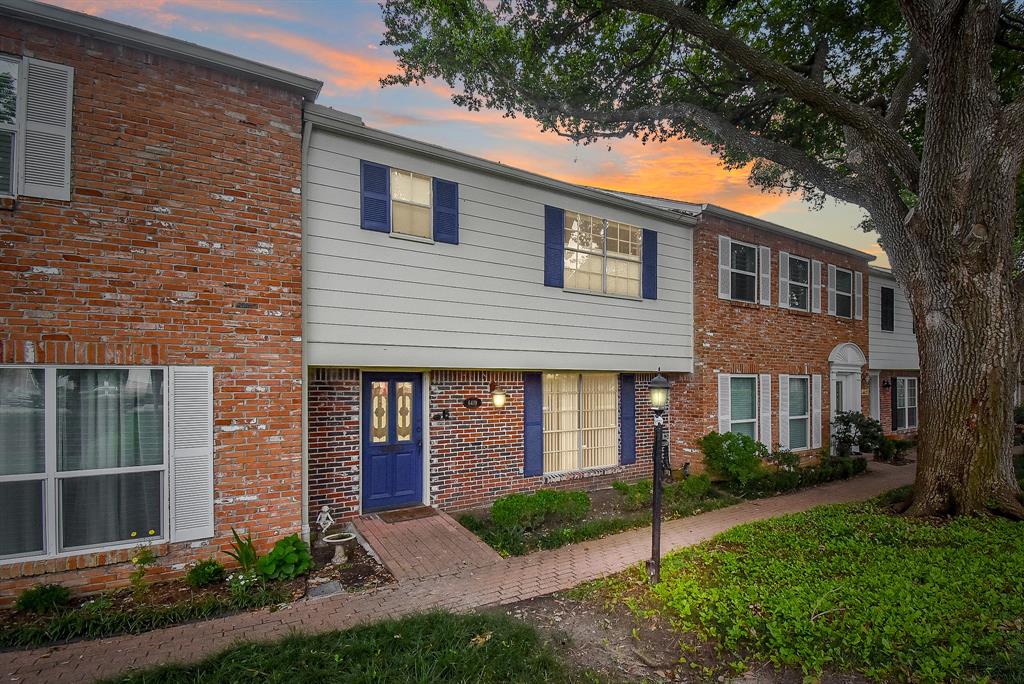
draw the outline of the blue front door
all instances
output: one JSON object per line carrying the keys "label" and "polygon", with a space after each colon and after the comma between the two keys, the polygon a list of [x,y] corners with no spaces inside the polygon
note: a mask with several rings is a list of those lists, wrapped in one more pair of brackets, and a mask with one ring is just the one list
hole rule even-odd
{"label": "blue front door", "polygon": [[375,511],[422,503],[423,474],[422,447],[422,379],[418,373],[363,373],[362,495],[364,512]]}

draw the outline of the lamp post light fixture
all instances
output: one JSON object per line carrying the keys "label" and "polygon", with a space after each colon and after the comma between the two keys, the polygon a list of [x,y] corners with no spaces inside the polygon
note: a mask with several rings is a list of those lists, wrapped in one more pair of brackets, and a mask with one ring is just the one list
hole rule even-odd
{"label": "lamp post light fixture", "polygon": [[650,584],[657,584],[660,580],[660,568],[661,554],[660,550],[661,532],[663,474],[668,463],[668,450],[664,438],[664,412],[669,403],[670,382],[661,375],[660,368],[658,373],[651,381],[649,387],[649,399],[654,415],[654,442],[652,458],[652,554],[648,564],[648,575]]}

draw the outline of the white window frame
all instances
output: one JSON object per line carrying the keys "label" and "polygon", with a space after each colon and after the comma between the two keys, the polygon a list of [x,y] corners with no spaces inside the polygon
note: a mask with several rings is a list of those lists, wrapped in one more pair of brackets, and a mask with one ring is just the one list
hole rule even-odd
{"label": "white window frame", "polygon": [[[841,318],[853,320],[855,316],[854,304],[855,292],[855,279],[853,271],[835,265],[835,280],[833,284],[834,288],[835,306],[835,316]],[[843,292],[839,287],[839,280],[838,276],[840,272],[849,274],[850,278],[850,288],[848,292]],[[844,316],[839,313],[839,297],[845,297],[849,298],[849,316]]]}
{"label": "white window frame", "polygon": [[[787,286],[786,301],[787,305],[787,309],[807,312],[811,312],[811,299],[812,295],[810,286],[812,278],[811,271],[812,268],[810,259],[798,256],[793,254],[789,254],[787,267],[788,275],[786,282]],[[792,306],[789,293],[795,284],[798,287],[803,287],[806,291],[806,306],[802,308]],[[805,263],[807,267],[807,281],[803,283],[794,281],[792,277],[793,273],[792,265],[793,261],[799,261]]]}
{"label": "white window frame", "polygon": [[[919,415],[918,392],[919,387],[918,378],[907,376],[907,377],[896,377],[896,385],[893,389],[896,394],[897,430],[913,430],[918,428],[919,420]],[[913,425],[910,425],[908,420],[909,414],[909,408],[915,408],[915,421]],[[899,387],[902,383],[903,387],[903,399],[904,405],[900,407],[899,402],[900,393]],[[910,395],[907,390],[912,382],[913,386],[913,403],[910,402]],[[902,421],[898,418],[902,413]]]}
{"label": "white window frame", "polygon": [[21,140],[24,133],[24,93],[26,72],[24,59],[13,55],[0,53],[0,61],[8,62],[17,65],[16,103],[15,118],[14,124],[7,124],[0,121],[0,131],[13,133],[11,159],[11,189],[0,188],[0,197],[17,197],[20,184],[21,167],[19,150],[21,146]]}
{"label": "white window frame", "polygon": [[795,433],[793,429],[793,419],[805,419],[805,435],[804,446],[799,448],[800,451],[813,448],[811,445],[811,415],[812,393],[811,377],[808,375],[790,375],[788,380],[790,384],[795,380],[803,380],[806,384],[806,391],[805,395],[806,399],[805,413],[801,415],[797,415],[793,413],[793,405],[787,400],[787,404],[789,413],[788,420],[789,443],[792,444],[792,438]]}
{"label": "white window frame", "polygon": [[[417,172],[393,167],[389,167],[389,196],[390,204],[389,208],[390,216],[390,235],[397,238],[433,243],[433,204],[434,200],[433,193],[433,177]],[[428,212],[428,237],[396,230],[395,212],[394,208],[396,204],[420,208],[426,208]],[[428,185],[429,201],[425,204],[395,198],[393,177],[395,173],[408,175],[413,178],[425,179]]]}
{"label": "white window frame", "polygon": [[[760,376],[757,374],[729,374],[729,393],[730,399],[729,422],[729,432],[733,432],[733,425],[738,424],[753,423],[754,427],[754,434],[753,439],[758,442],[760,438]],[[734,402],[731,401],[733,380],[738,379],[749,379],[753,380],[754,407],[752,419],[733,420]]]}
{"label": "white window frame", "polygon": [[[576,467],[557,471],[549,471],[543,468],[543,463],[548,453],[545,441],[542,457],[542,463],[543,476],[608,469],[619,464],[619,446],[621,442],[621,425],[620,394],[621,388],[617,374],[611,373],[594,372],[590,373],[565,371],[552,371],[545,374],[558,375],[576,375],[576,395],[577,399],[576,414],[577,452]],[[584,375],[605,375],[614,377],[616,417],[615,421],[616,437],[615,441],[616,445],[614,459],[609,463],[583,467],[583,451],[584,447],[582,419],[583,403],[583,379]],[[542,429],[542,440],[551,432]],[[542,378],[542,392],[543,390],[543,376]]]}
{"label": "white window frame", "polygon": [[[569,253],[584,254],[602,257],[602,269],[601,290],[577,288],[563,288],[568,292],[591,294],[635,300],[642,300],[643,286],[643,231],[640,227],[621,221],[615,221],[604,218],[600,218],[584,212],[566,210],[564,213],[562,231],[563,261],[563,271],[565,267],[565,256]],[[587,217],[592,223],[601,223],[601,252],[597,251],[570,246],[566,236],[566,224],[572,216]],[[639,276],[636,294],[621,294],[608,292],[608,265],[609,259],[637,264]],[[638,253],[636,258],[616,252],[614,256],[609,256],[608,247],[608,230],[609,222],[637,230],[639,234]]]}
{"label": "white window frame", "polygon": [[[169,475],[169,419],[168,390],[169,366],[119,365],[17,364],[3,364],[0,368],[24,368],[44,370],[44,433],[45,465],[43,473],[0,475],[0,482],[44,480],[43,500],[44,552],[0,556],[0,566],[20,562],[71,557],[91,553],[104,552],[166,542],[169,538],[170,520]],[[162,386],[164,412],[163,451],[163,464],[73,471],[59,471],[57,467],[57,419],[56,415],[58,370],[130,370],[139,369],[160,370],[164,375]],[[61,531],[60,524],[58,487],[61,480],[113,474],[125,474],[161,471],[160,508],[162,514],[161,527],[157,535],[124,541],[66,548],[60,548]]]}
{"label": "white window frame", "polygon": [[[759,304],[760,300],[761,287],[760,280],[760,246],[729,238],[729,242],[728,267],[730,300],[740,302],[752,304]],[[752,272],[734,268],[732,264],[732,249],[734,245],[738,245],[752,249],[754,253],[754,258],[755,270]],[[741,299],[736,297],[732,283],[732,273],[737,273],[754,277],[754,291],[752,300]]]}

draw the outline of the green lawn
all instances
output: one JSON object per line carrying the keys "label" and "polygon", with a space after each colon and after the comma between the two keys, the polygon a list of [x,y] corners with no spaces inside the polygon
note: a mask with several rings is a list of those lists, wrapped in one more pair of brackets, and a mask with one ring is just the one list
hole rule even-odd
{"label": "green lawn", "polygon": [[513,683],[593,681],[589,676],[573,671],[561,662],[551,647],[528,625],[497,615],[457,615],[435,613],[315,636],[294,636],[275,643],[253,643],[237,646],[198,664],[186,666],[167,666],[139,672],[114,681],[142,684],[165,683],[209,683],[266,682],[326,684],[335,682],[378,684],[389,683],[478,682]]}
{"label": "green lawn", "polygon": [[994,519],[959,519],[951,521],[918,521],[890,515],[882,501],[822,507],[807,512],[740,526],[700,546],[669,555],[663,564],[663,582],[653,591],[644,586],[639,568],[585,587],[582,594],[597,594],[613,604],[626,604],[641,618],[658,612],[668,617],[676,629],[700,635],[719,648],[721,661],[741,663],[745,660],[769,661],[777,665],[799,668],[812,677],[823,671],[858,672],[880,681],[941,682],[990,676],[1001,682],[1024,682],[1024,524]]}

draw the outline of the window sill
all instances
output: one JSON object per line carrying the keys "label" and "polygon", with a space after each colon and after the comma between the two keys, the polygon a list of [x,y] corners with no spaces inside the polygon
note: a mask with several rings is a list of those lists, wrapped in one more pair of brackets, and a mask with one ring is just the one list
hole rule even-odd
{"label": "window sill", "polygon": [[808,310],[793,308],[785,307],[787,308],[779,307],[781,309],[786,312],[801,316],[808,317],[815,315],[812,311]]}
{"label": "window sill", "polygon": [[582,479],[620,472],[624,470],[627,466],[618,463],[610,465],[597,466],[581,469],[564,471],[549,473],[542,473],[542,483],[561,482],[559,481]]}
{"label": "window sill", "polygon": [[389,236],[396,239],[425,244],[432,245],[436,243],[433,239],[399,233],[391,232],[390,231]]}
{"label": "window sill", "polygon": [[[577,294],[594,296],[606,298],[617,299],[636,302],[642,302],[645,300],[641,297],[637,297],[626,295],[611,294],[587,290],[583,290],[567,288],[563,288],[562,291],[571,294]],[[578,471],[569,471],[573,473]]]}

